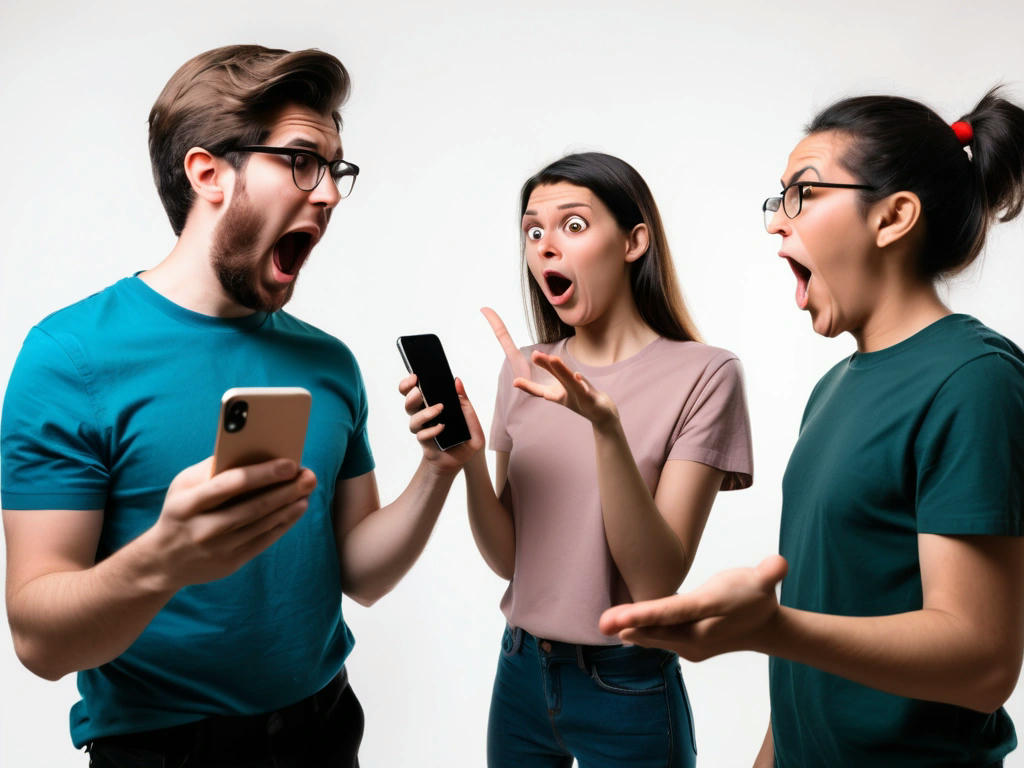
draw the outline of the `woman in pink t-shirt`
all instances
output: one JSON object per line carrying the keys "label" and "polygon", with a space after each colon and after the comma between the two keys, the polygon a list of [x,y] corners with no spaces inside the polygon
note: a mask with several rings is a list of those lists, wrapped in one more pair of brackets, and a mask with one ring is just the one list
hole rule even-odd
{"label": "woman in pink t-shirt", "polygon": [[488,732],[489,766],[569,766],[574,758],[585,768],[608,766],[693,766],[696,752],[691,714],[675,653],[617,645],[597,629],[601,612],[612,605],[674,594],[688,571],[717,491],[748,487],[752,476],[750,433],[739,362],[730,352],[700,343],[681,297],[660,216],[646,183],[632,167],[615,157],[590,152],[561,158],[525,182],[521,197],[523,261],[538,344],[519,351],[495,313],[484,310],[506,352],[491,432],[491,448],[496,451],[496,495],[482,453],[466,465],[471,528],[487,565],[510,583],[501,605],[508,622],[493,693]]}

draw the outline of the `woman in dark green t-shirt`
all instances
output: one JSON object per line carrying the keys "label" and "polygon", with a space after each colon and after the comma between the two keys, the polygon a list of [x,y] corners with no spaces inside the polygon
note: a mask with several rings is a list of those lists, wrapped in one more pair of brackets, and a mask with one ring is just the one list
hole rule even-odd
{"label": "woman in dark green t-shirt", "polygon": [[764,201],[765,227],[782,238],[780,253],[797,277],[796,304],[810,313],[814,332],[833,338],[846,330],[857,339],[857,351],[827,372],[812,392],[784,479],[780,553],[755,567],[723,572],[692,593],[607,610],[601,630],[634,644],[666,647],[693,661],[742,648],[770,654],[772,719],[755,766],[998,766],[1017,743],[1013,725],[1002,707],[1017,683],[1024,646],[1024,357],[1019,347],[970,316],[953,314],[937,295],[936,282],[975,261],[992,219],[1013,219],[1024,207],[1024,112],[993,89],[972,111],[950,126],[922,104],[904,98],[873,96],[842,100],[820,113],[789,157],[780,194]]}

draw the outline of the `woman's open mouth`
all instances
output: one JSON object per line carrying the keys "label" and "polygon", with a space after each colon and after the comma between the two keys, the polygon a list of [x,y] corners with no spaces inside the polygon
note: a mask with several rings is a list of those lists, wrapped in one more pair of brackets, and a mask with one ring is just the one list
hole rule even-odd
{"label": "woman's open mouth", "polygon": [[313,237],[311,233],[303,231],[295,231],[284,234],[276,243],[273,250],[273,263],[281,275],[278,279],[282,282],[288,282],[295,277],[309,254],[313,246]]}
{"label": "woman's open mouth", "polygon": [[573,291],[573,281],[561,274],[553,270],[546,270],[543,275],[550,296],[550,300],[553,305],[559,305],[565,303],[571,298]]}
{"label": "woman's open mouth", "polygon": [[812,272],[794,259],[784,254],[780,254],[787,260],[793,272],[797,279],[797,286],[795,295],[797,306],[802,310],[806,309],[809,301],[808,294],[809,283],[812,276]]}

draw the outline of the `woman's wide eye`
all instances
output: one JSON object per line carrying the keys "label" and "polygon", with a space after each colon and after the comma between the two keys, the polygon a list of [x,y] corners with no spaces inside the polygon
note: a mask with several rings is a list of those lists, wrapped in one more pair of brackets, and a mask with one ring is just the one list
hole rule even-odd
{"label": "woman's wide eye", "polygon": [[537,226],[533,226],[527,229],[526,235],[529,240],[539,240],[543,235],[543,230]]}
{"label": "woman's wide eye", "polygon": [[566,222],[565,226],[568,231],[574,233],[578,233],[584,231],[587,227],[587,222],[579,216],[572,216]]}

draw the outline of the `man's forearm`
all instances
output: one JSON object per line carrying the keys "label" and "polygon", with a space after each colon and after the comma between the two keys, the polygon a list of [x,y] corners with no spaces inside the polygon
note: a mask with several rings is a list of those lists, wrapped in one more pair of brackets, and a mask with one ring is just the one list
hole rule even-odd
{"label": "man's forearm", "polygon": [[153,618],[175,593],[150,571],[143,552],[144,546],[138,539],[88,569],[53,572],[39,576],[15,589],[8,588],[7,608],[16,654],[28,669],[41,677],[56,680],[71,672],[97,667],[116,658],[136,640]]}
{"label": "man's forearm", "polygon": [[421,554],[437,520],[456,473],[435,471],[426,461],[422,461],[403,493],[390,504],[372,512],[346,533],[340,546],[339,556],[342,570],[342,590],[362,604],[370,604],[391,591]]}

